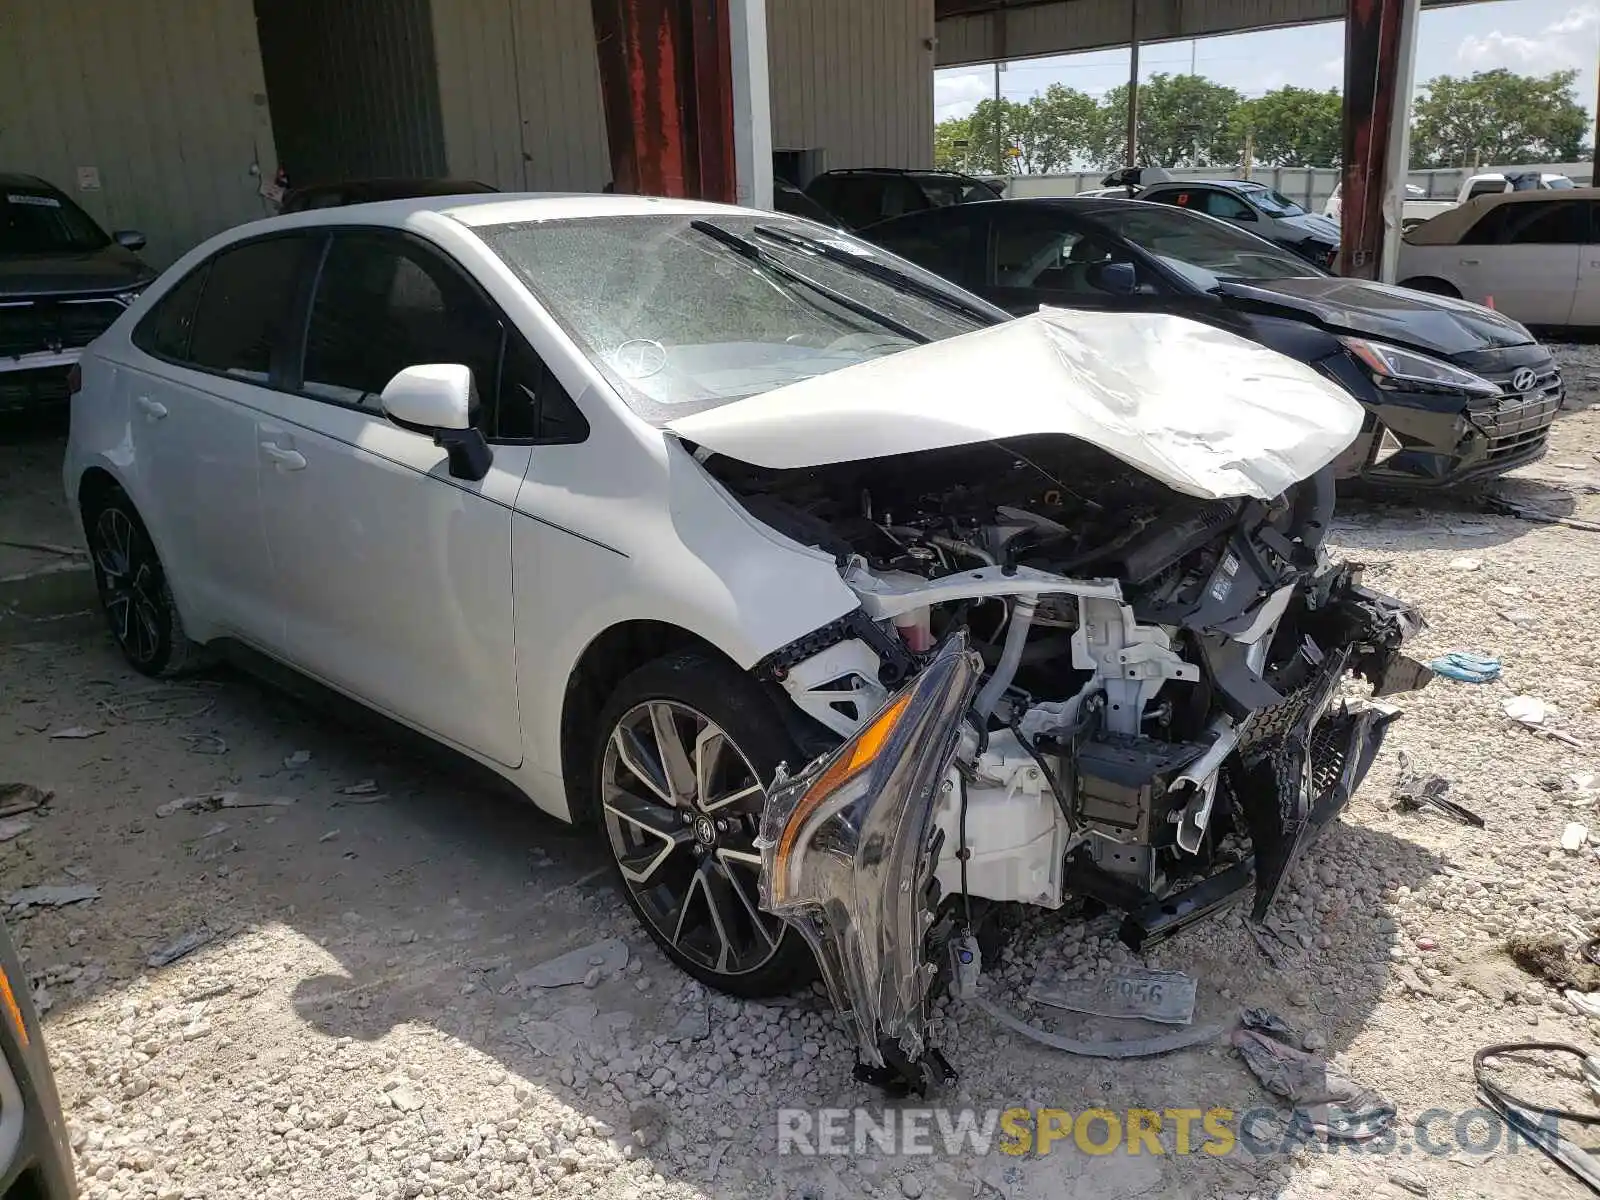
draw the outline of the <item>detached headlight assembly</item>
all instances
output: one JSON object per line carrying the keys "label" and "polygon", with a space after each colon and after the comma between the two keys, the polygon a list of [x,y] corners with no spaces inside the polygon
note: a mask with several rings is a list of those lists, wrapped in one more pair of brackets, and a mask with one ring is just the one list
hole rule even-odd
{"label": "detached headlight assembly", "polygon": [[815,953],[834,1005],[854,1029],[860,1060],[882,1068],[887,1056],[916,1064],[925,1050],[926,996],[932,973],[924,954],[925,937],[933,919],[928,891],[937,859],[934,814],[982,674],[982,661],[968,649],[964,633],[948,640],[927,667],[844,744],[792,777],[780,772],[770,788],[757,843],[762,858],[761,906],[797,929]]}
{"label": "detached headlight assembly", "polygon": [[1340,342],[1373,376],[1379,387],[1389,390],[1439,392],[1471,396],[1499,396],[1501,388],[1489,380],[1430,356],[1384,343],[1355,337],[1341,337]]}

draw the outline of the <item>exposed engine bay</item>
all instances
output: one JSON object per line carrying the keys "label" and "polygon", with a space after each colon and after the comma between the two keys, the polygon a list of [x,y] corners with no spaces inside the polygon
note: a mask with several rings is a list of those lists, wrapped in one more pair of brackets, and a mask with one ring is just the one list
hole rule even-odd
{"label": "exposed engine bay", "polygon": [[[704,453],[700,461],[753,516],[791,539],[831,554],[862,608],[771,656],[756,668],[813,720],[819,758],[774,783],[762,835],[764,905],[799,927],[817,954],[836,1005],[854,1021],[864,1068],[914,1088],[944,1062],[924,1041],[927,987],[955,945],[971,945],[975,908],[1015,901],[1054,908],[1076,894],[1123,911],[1122,938],[1137,949],[1243,896],[1254,882],[1253,918],[1262,920],[1304,845],[1344,807],[1370,765],[1394,711],[1376,698],[1423,685],[1430,673],[1398,652],[1420,615],[1360,585],[1358,567],[1330,564],[1322,547],[1335,496],[1327,467],[1272,500],[1188,497],[1084,441],[1046,434],[809,468],[767,469]],[[1342,683],[1352,674],[1367,678],[1373,699],[1346,703]]]}

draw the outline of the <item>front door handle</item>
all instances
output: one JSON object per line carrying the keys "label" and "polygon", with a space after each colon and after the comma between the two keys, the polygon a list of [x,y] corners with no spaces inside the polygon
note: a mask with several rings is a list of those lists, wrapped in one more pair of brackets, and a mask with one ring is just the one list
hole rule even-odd
{"label": "front door handle", "polygon": [[297,451],[283,448],[270,441],[262,441],[260,446],[265,455],[274,462],[280,470],[295,471],[304,469],[308,463],[305,457]]}
{"label": "front door handle", "polygon": [[146,396],[139,396],[136,401],[137,405],[150,421],[155,421],[165,418],[168,414],[168,410],[165,405]]}
{"label": "front door handle", "polygon": [[1480,265],[1480,260],[1475,258],[1465,258],[1460,260],[1462,265],[1469,265],[1473,266]]}

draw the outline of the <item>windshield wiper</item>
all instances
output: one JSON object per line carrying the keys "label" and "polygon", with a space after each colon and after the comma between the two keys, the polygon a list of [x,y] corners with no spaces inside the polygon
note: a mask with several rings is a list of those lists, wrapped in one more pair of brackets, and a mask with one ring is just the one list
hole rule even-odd
{"label": "windshield wiper", "polygon": [[813,252],[829,261],[855,269],[879,281],[911,293],[940,307],[986,325],[999,323],[1001,315],[982,306],[970,303],[884,263],[837,247],[803,234],[763,224],[754,226],[754,232],[770,239]]}
{"label": "windshield wiper", "polygon": [[767,254],[755,243],[708,220],[697,218],[689,222],[690,227],[721,243],[757,265],[793,283],[807,287],[828,300],[917,344],[928,344],[932,338],[885,314],[789,267]]}

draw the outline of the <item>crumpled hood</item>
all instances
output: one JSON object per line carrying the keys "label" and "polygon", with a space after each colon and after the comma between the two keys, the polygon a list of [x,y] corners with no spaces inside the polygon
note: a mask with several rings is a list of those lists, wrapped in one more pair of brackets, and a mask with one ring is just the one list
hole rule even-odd
{"label": "crumpled hood", "polygon": [[1445,357],[1532,342],[1532,337],[1523,326],[1497,312],[1470,302],[1379,283],[1346,278],[1314,276],[1255,281],[1225,281],[1217,288],[1223,298],[1290,309],[1331,328],[1404,344]]}
{"label": "crumpled hood", "polygon": [[1204,498],[1274,497],[1329,463],[1356,437],[1364,410],[1340,388],[1295,360],[1217,328],[1166,314],[1097,313],[1045,307],[1026,317],[873,360],[672,421],[666,429],[716,453],[767,468],[801,468],[1037,434],[1062,434],[1094,445],[1180,492]]}
{"label": "crumpled hood", "polygon": [[59,254],[0,256],[0,301],[51,296],[81,295],[123,291],[146,284],[155,278],[155,272],[129,251],[114,244],[95,251]]}

